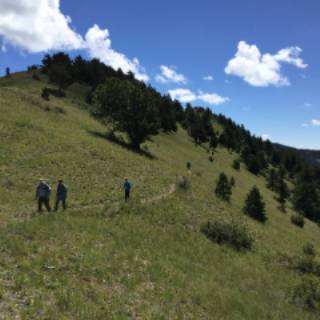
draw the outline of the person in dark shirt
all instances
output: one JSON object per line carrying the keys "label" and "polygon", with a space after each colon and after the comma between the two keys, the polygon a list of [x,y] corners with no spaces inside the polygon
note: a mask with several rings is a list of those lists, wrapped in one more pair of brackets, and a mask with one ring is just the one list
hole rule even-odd
{"label": "person in dark shirt", "polygon": [[128,201],[130,197],[131,185],[131,184],[126,177],[125,180],[123,187],[124,191],[125,201]]}
{"label": "person in dark shirt", "polygon": [[42,179],[40,179],[39,183],[36,189],[36,199],[38,202],[38,212],[42,212],[42,205],[44,204],[48,212],[51,212],[50,201],[51,187]]}
{"label": "person in dark shirt", "polygon": [[66,210],[67,206],[66,202],[67,198],[68,188],[64,183],[62,179],[59,179],[58,182],[56,193],[56,198],[54,211],[57,211],[60,201],[62,202],[63,210]]}

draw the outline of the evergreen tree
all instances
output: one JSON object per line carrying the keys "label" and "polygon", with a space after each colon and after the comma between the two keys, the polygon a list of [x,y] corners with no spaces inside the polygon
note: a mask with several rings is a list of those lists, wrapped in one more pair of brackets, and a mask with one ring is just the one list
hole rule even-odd
{"label": "evergreen tree", "polygon": [[219,179],[218,179],[215,191],[216,196],[226,201],[229,201],[232,193],[231,186],[225,173],[220,173]]}
{"label": "evergreen tree", "polygon": [[144,84],[134,84],[127,80],[122,80],[114,78],[106,79],[106,82],[98,87],[95,93],[94,115],[102,121],[107,122],[112,124],[114,130],[125,132],[129,138],[131,147],[135,149],[140,149],[140,144],[146,140],[151,134],[156,134],[160,126],[158,111],[157,106],[157,102],[152,92],[143,89]]}
{"label": "evergreen tree", "polygon": [[255,185],[249,193],[245,202],[244,211],[244,213],[255,219],[259,221],[264,222],[267,220],[265,209],[265,204],[259,190]]}
{"label": "evergreen tree", "polygon": [[210,146],[210,148],[214,150],[215,149],[217,148],[218,144],[218,139],[216,133],[215,134],[214,129],[212,133],[213,134],[211,134],[209,142]]}
{"label": "evergreen tree", "polygon": [[11,74],[10,69],[8,66],[6,69],[6,77],[9,77],[10,75]]}
{"label": "evergreen tree", "polygon": [[272,169],[268,171],[267,180],[267,186],[270,190],[275,191],[276,191],[277,187],[278,177],[278,175],[276,170],[272,168]]}
{"label": "evergreen tree", "polygon": [[279,201],[281,210],[284,212],[285,212],[285,206],[286,202],[289,197],[290,194],[289,189],[285,181],[284,175],[284,171],[283,170],[279,170],[279,174],[277,183],[276,190],[278,194],[278,196],[277,200]]}

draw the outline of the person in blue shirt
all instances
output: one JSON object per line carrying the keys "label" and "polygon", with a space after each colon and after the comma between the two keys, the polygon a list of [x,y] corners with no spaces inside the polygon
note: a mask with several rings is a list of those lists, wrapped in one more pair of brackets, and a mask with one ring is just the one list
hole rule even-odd
{"label": "person in blue shirt", "polygon": [[131,187],[131,183],[129,182],[127,178],[125,178],[125,181],[123,187],[124,191],[125,201],[129,200],[130,196]]}
{"label": "person in blue shirt", "polygon": [[67,205],[66,204],[68,189],[68,188],[64,183],[62,179],[59,179],[58,182],[56,193],[56,198],[54,211],[57,211],[58,209],[59,204],[60,200],[62,202],[63,210],[66,210]]}
{"label": "person in blue shirt", "polygon": [[51,212],[50,201],[51,187],[42,179],[40,179],[39,183],[36,189],[36,199],[38,202],[38,212],[42,212],[42,205],[44,204],[48,212]]}

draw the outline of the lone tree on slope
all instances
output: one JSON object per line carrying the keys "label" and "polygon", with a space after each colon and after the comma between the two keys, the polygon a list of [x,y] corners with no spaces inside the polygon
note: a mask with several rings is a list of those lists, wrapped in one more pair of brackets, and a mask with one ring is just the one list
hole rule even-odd
{"label": "lone tree on slope", "polygon": [[215,191],[216,196],[226,201],[229,201],[232,193],[232,186],[231,186],[225,173],[220,173],[219,179],[218,179]]}
{"label": "lone tree on slope", "polygon": [[98,86],[94,97],[95,103],[93,115],[105,123],[111,124],[115,131],[125,132],[129,138],[131,147],[138,150],[140,149],[140,145],[152,134],[156,134],[160,126],[160,121],[157,109],[157,103],[155,98],[150,91],[143,90],[144,84],[134,84],[130,81],[113,78],[108,78],[104,84]]}
{"label": "lone tree on slope", "polygon": [[255,185],[249,193],[245,202],[244,211],[244,213],[255,219],[259,221],[264,222],[267,220],[265,209],[265,204],[259,190]]}

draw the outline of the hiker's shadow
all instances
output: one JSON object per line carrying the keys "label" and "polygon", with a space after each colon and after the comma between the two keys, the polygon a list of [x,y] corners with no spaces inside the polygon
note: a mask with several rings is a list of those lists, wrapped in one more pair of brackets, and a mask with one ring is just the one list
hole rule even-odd
{"label": "hiker's shadow", "polygon": [[157,159],[157,157],[147,150],[141,149],[137,150],[137,149],[132,148],[132,146],[125,141],[120,137],[117,136],[113,133],[107,133],[103,134],[103,133],[97,131],[87,130],[88,133],[94,137],[102,139],[107,140],[120,146],[130,151],[153,160]]}

